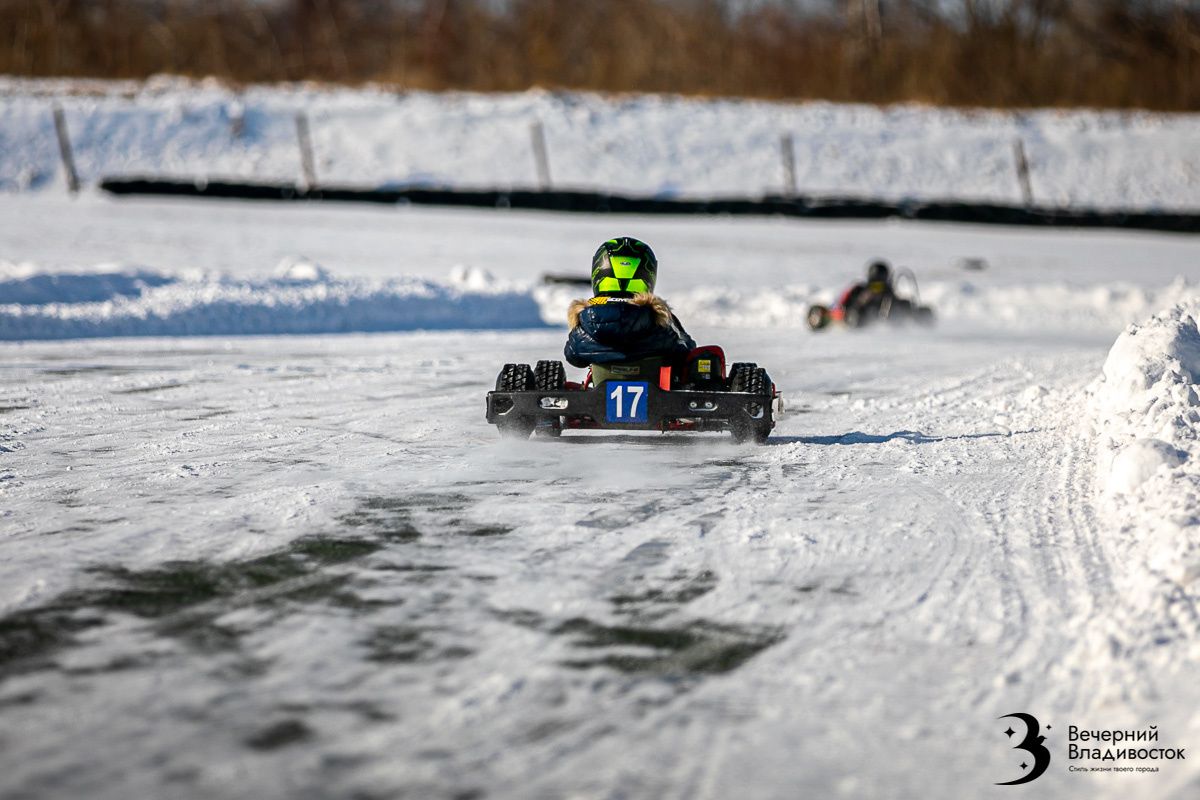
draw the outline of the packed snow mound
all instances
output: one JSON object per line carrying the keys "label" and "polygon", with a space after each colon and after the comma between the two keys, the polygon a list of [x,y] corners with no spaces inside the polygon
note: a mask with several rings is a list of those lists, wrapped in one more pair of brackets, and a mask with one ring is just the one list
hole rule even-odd
{"label": "packed snow mound", "polygon": [[1135,538],[1129,545],[1139,551],[1151,568],[1175,581],[1190,582],[1200,577],[1200,300],[1191,300],[1124,331],[1112,347],[1103,368],[1103,377],[1092,387],[1091,410],[1097,431],[1098,483],[1105,500]]}
{"label": "packed snow mound", "polygon": [[55,105],[62,107],[81,179],[88,184],[110,175],[152,174],[183,178],[295,182],[302,176],[295,116],[301,110],[309,117],[318,181],[332,184],[445,186],[465,188],[538,186],[539,180],[531,145],[531,124],[542,123],[555,187],[636,195],[698,197],[786,192],[780,136],[793,136],[797,190],[805,194],[879,197],[884,200],[951,199],[1022,203],[1013,145],[1020,138],[1028,155],[1036,199],[1049,204],[1148,209],[1200,207],[1194,144],[1200,134],[1200,115],[1055,110],[1016,112],[759,101],[535,91],[503,94],[400,92],[379,88],[320,88],[299,85],[226,88],[215,82],[166,79],[140,83],[0,78],[0,191],[62,190],[63,182],[52,115]]}
{"label": "packed snow mound", "polygon": [[0,263],[0,303],[24,305],[41,305],[64,302],[68,303],[101,302],[121,297],[138,297],[147,289],[171,282],[172,278],[143,269],[123,269],[117,266],[101,266],[92,272],[69,274],[40,272],[32,265],[10,265]]}
{"label": "packed snow mound", "polygon": [[1200,336],[1196,336],[1195,304],[1190,311],[1182,306],[1176,308],[1165,317],[1157,317],[1145,325],[1130,327],[1115,343],[1105,363],[1104,374],[1110,400],[1137,409],[1154,400],[1159,387],[1176,388],[1200,384]]}
{"label": "packed snow mound", "polygon": [[274,276],[281,283],[299,284],[323,282],[329,282],[332,278],[331,274],[320,265],[302,256],[290,256],[282,259],[275,269]]}
{"label": "packed snow mound", "polygon": [[237,279],[215,274],[175,275],[146,270],[105,267],[99,270],[71,272],[39,272],[28,265],[0,272],[0,340],[18,340],[129,336],[246,335],[402,331],[421,329],[507,329],[543,326],[539,308],[530,295],[473,273],[456,283],[447,284],[409,277],[386,280],[340,280],[306,259],[290,259],[281,264],[272,278]]}
{"label": "packed snow mound", "polygon": [[1163,469],[1168,471],[1183,464],[1188,458],[1188,454],[1159,439],[1136,439],[1118,451],[1113,458],[1107,481],[1107,488],[1112,494],[1134,495]]}

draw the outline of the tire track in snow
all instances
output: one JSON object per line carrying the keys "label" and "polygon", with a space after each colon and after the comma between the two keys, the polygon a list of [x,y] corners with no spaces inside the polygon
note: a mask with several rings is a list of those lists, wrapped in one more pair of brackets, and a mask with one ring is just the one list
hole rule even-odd
{"label": "tire track in snow", "polygon": [[[805,643],[798,648],[814,653],[799,668],[818,667],[836,674],[839,654],[865,647],[884,630],[917,613],[935,620],[952,610],[959,597],[933,588],[945,584],[956,587],[966,584],[979,550],[961,510],[946,495],[932,487],[920,484],[887,488],[864,507],[851,507],[854,513],[843,527],[871,533],[867,522],[875,509],[905,503],[916,519],[924,520],[931,533],[919,558],[896,550],[893,556],[921,561],[928,569],[905,572],[867,588],[871,602],[866,605],[862,589],[835,603],[853,603],[862,616],[845,631],[813,619],[818,631],[801,634],[791,621],[790,633],[835,654],[828,658]],[[755,703],[723,698],[717,682],[697,688],[702,698],[681,698],[656,710],[634,726],[625,726],[624,737],[671,743],[658,752],[659,766],[666,772],[647,789],[670,796],[720,796],[718,773],[731,732],[725,725],[711,725],[712,715],[729,718],[735,730],[738,718],[754,713]],[[732,551],[759,540],[763,520],[780,519],[790,502],[770,480],[743,481],[735,488],[723,486],[723,516],[712,533]],[[769,575],[776,584],[793,584],[812,592],[812,576],[832,569],[827,560],[845,557],[836,543],[832,551],[807,556],[779,547],[769,560],[752,571],[760,581]],[[830,491],[861,495],[880,474],[879,464],[861,469],[850,469],[814,488],[819,497]],[[750,456],[741,471],[746,477],[771,472],[782,475],[786,460],[806,451],[805,445],[789,445],[778,454]],[[744,600],[727,596],[723,611],[738,613],[738,606],[779,606],[748,594]],[[818,522],[829,507],[808,508],[808,522]],[[703,721],[695,717],[697,701],[704,706]],[[603,760],[606,747],[600,743],[596,757]],[[844,589],[832,586],[833,598]],[[817,582],[831,580],[828,574]],[[856,457],[847,451],[846,460]]]}
{"label": "tire track in snow", "polygon": [[[910,446],[912,475],[897,474],[895,460],[872,467],[860,457],[867,445],[845,448],[859,452],[824,466],[824,474],[851,492],[866,492],[879,477],[893,482],[875,497],[913,528],[922,519],[934,519],[945,546],[920,556],[925,587],[915,593],[904,579],[874,585],[873,607],[851,627],[821,641],[826,652],[847,654],[887,631],[878,647],[900,631],[917,632],[935,642],[971,645],[980,635],[999,646],[991,660],[997,680],[981,687],[970,678],[960,686],[944,685],[934,701],[948,714],[962,714],[962,697],[985,718],[1025,697],[1037,701],[1059,659],[1071,659],[1075,644],[1072,627],[1047,624],[1045,612],[1068,603],[1064,619],[1094,619],[1112,590],[1109,565],[1097,547],[1094,513],[1088,496],[1089,454],[1085,438],[1070,425],[1069,412],[1047,425],[989,439],[961,439]],[[667,786],[686,787],[674,796],[721,796],[731,788],[722,765],[738,759],[730,727],[717,725],[708,734],[702,726],[687,726],[671,748],[692,751],[696,757],[678,766]],[[941,406],[970,398],[1018,419],[1024,415],[1013,399],[1027,388],[1027,371],[1004,362],[945,388],[935,386],[933,404],[919,387],[894,404],[901,414],[917,409],[936,414]],[[1087,366],[1067,368],[1055,358],[1030,367],[1040,377],[1075,387],[1083,381]],[[808,657],[797,667],[803,670],[848,668],[838,657]],[[678,729],[680,712],[668,708],[655,716],[654,730]],[[959,457],[966,467],[939,474],[938,450],[951,450],[947,464]],[[1078,691],[1063,696],[1050,693],[1056,710],[1078,706]],[[993,598],[1004,610],[990,617],[986,612]],[[869,751],[873,743],[861,736],[855,743]],[[896,743],[887,735],[878,744],[881,750]],[[1062,682],[1080,689],[1077,674]],[[983,392],[966,393],[969,385],[983,385]],[[757,505],[761,496],[738,505],[743,508]],[[776,510],[768,504],[759,508],[769,515]],[[821,730],[808,730],[808,736],[820,738]],[[902,684],[913,677],[897,674]]]}
{"label": "tire track in snow", "polygon": [[[1091,442],[1077,420],[1083,401],[1082,386],[1090,376],[1086,361],[1058,358],[1023,368],[1059,384],[1051,412],[1046,404],[1011,402],[1016,392],[991,391],[986,400],[1013,425],[1028,424],[1031,429],[1007,455],[1008,460],[1021,465],[1016,480],[999,494],[984,485],[973,487],[963,501],[981,500],[982,520],[996,542],[1001,561],[994,567],[1004,607],[1004,676],[979,696],[979,702],[995,706],[1018,699],[1062,712],[1087,708],[1102,686],[1122,677],[1097,671],[1094,646],[1082,647],[1079,641],[1110,625],[1109,615],[1116,595],[1112,568],[1099,542],[1100,528],[1091,491]],[[991,388],[1003,387],[1008,381],[996,380]]]}

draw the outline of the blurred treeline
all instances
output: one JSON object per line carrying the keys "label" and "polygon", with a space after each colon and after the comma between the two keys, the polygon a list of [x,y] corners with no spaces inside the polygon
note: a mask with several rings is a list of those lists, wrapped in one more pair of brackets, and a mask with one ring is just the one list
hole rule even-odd
{"label": "blurred treeline", "polygon": [[235,82],[314,80],[350,83],[380,81],[400,88],[506,90],[540,87],[876,102],[912,101],[965,106],[1083,106],[1200,111],[1200,0],[0,0],[0,74],[138,78],[160,73],[218,77]]}

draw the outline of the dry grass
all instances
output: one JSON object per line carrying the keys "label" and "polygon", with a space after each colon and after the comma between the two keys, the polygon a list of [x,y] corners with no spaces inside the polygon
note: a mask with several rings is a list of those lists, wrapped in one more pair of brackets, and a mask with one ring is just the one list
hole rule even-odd
{"label": "dry grass", "polygon": [[201,0],[0,0],[0,72],[16,75],[139,78],[159,73],[220,77],[235,82],[314,80],[350,83],[376,81],[404,88],[506,90],[540,87],[892,103],[910,101],[963,106],[1081,106],[1200,111],[1200,7],[1189,0],[966,0],[949,12],[933,0],[878,0],[880,25],[871,23],[874,0],[828,0],[825,5],[782,0],[747,5],[729,0]]}

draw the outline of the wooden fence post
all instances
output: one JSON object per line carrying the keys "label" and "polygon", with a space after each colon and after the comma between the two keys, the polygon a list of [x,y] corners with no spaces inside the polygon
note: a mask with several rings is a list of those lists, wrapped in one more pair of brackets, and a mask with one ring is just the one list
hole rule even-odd
{"label": "wooden fence post", "polygon": [[789,133],[781,136],[781,152],[784,175],[784,194],[789,197],[795,197],[797,192],[797,181],[794,142],[793,136]]}
{"label": "wooden fence post", "polygon": [[241,139],[245,132],[245,108],[239,104],[233,108],[229,116],[230,134],[233,139]]}
{"label": "wooden fence post", "polygon": [[552,185],[547,145],[543,123],[539,120],[531,124],[531,139],[534,158],[537,171],[539,185],[542,190],[549,190]]}
{"label": "wooden fence post", "polygon": [[63,110],[60,106],[55,105],[53,109],[53,118],[59,147],[60,155],[64,168],[68,189],[71,194],[78,193],[80,186]]}
{"label": "wooden fence post", "polygon": [[1030,208],[1034,203],[1030,174],[1030,170],[1022,138],[1018,137],[1014,139],[1014,155],[1017,178],[1020,185],[1025,206]]}
{"label": "wooden fence post", "polygon": [[310,189],[316,186],[316,176],[309,122],[307,115],[304,111],[298,111],[295,117],[296,128],[305,188]]}

